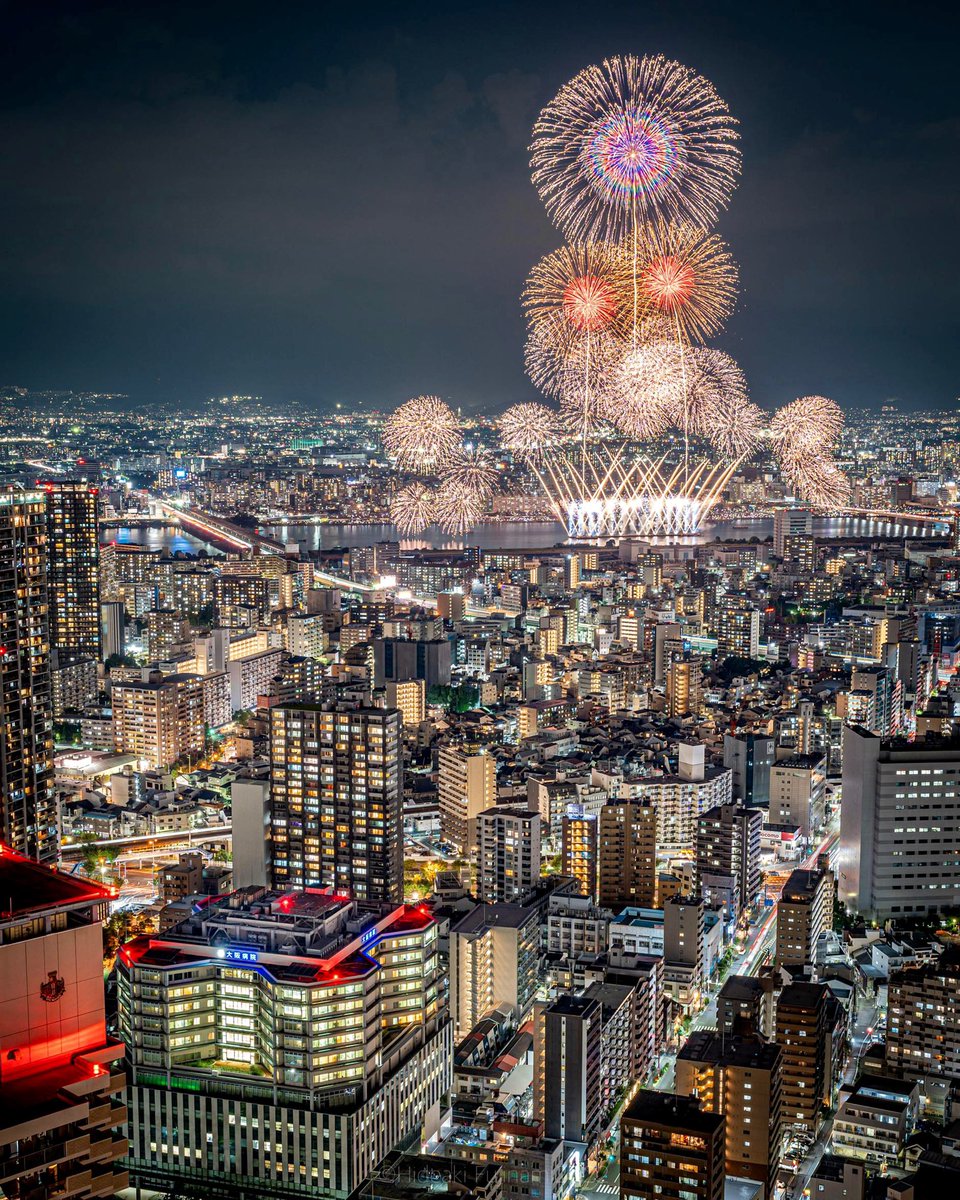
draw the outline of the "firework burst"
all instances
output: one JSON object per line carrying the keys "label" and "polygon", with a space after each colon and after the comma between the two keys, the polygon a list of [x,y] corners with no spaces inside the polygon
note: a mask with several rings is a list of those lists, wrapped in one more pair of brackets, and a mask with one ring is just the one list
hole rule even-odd
{"label": "firework burst", "polygon": [[718,332],[735,306],[738,270],[722,239],[687,224],[658,222],[645,228],[636,239],[631,237],[621,247],[622,260],[628,268],[618,278],[631,281],[621,285],[635,289],[639,303],[650,316],[669,321],[674,328],[674,335],[686,341],[702,341]]}
{"label": "firework burst", "polygon": [[461,449],[461,428],[456,416],[450,407],[437,396],[421,396],[407,402],[394,411],[385,424],[383,435],[384,448],[402,469],[416,471],[423,471],[441,467]]}
{"label": "firework burst", "polygon": [[848,479],[830,455],[806,453],[792,457],[784,458],[780,462],[782,472],[797,497],[815,506],[829,509],[842,507],[849,503],[850,488]]}
{"label": "firework burst", "polygon": [[483,512],[484,499],[476,493],[460,486],[454,478],[447,478],[438,489],[436,496],[436,519],[441,529],[448,533],[458,536],[463,536],[478,522]]}
{"label": "firework burst", "polygon": [[[715,349],[695,348],[690,354],[687,375],[686,405],[685,409],[689,432],[708,441],[727,458],[739,458],[751,452],[757,445],[764,427],[764,415],[761,409],[750,401],[745,378],[740,366],[729,356]],[[683,412],[678,415],[678,423],[682,428]]]}
{"label": "firework burst", "polygon": [[771,434],[775,449],[788,456],[797,456],[805,452],[817,454],[831,452],[844,426],[841,408],[832,400],[819,396],[807,396],[798,399],[786,405],[776,413],[771,422]]}
{"label": "firework burst", "polygon": [[499,474],[490,456],[482,451],[462,452],[445,466],[443,477],[443,487],[449,486],[473,495],[482,507],[492,494],[499,480]]}
{"label": "firework burst", "polygon": [[430,525],[434,519],[436,496],[432,489],[420,482],[415,482],[400,489],[395,495],[390,506],[391,520],[402,534],[418,534]]}
{"label": "firework burst", "polygon": [[682,401],[683,390],[682,347],[668,338],[655,338],[624,349],[612,366],[609,387],[604,398],[604,414],[609,421],[629,437],[641,441],[652,440],[665,433],[674,420]]}
{"label": "firework burst", "polygon": [[710,83],[687,67],[661,57],[615,57],[581,71],[544,109],[534,128],[531,163],[534,182],[552,220],[573,240],[598,239],[620,240],[640,223],[661,216],[708,228],[728,202],[740,170],[736,123]]}
{"label": "firework burst", "polygon": [[502,414],[497,423],[499,428],[502,447],[519,460],[529,462],[539,462],[547,452],[562,440],[563,432],[557,413],[544,405],[536,403],[525,403],[512,406]]}
{"label": "firework burst", "polygon": [[807,396],[793,401],[775,414],[770,427],[774,453],[783,475],[799,498],[821,507],[830,508],[843,506],[849,500],[849,482],[833,458],[833,449],[842,431],[843,421],[842,411],[834,401],[821,396]]}
{"label": "firework burst", "polygon": [[530,272],[522,297],[529,329],[546,346],[561,358],[582,342],[598,334],[624,331],[628,319],[622,277],[622,260],[612,247],[601,243],[589,243],[582,245],[564,246],[541,259]]}
{"label": "firework burst", "polygon": [[614,383],[616,365],[622,356],[626,344],[623,339],[611,334],[599,334],[573,345],[564,357],[560,366],[558,387],[561,416],[564,426],[582,441],[596,435],[607,422],[611,391]]}

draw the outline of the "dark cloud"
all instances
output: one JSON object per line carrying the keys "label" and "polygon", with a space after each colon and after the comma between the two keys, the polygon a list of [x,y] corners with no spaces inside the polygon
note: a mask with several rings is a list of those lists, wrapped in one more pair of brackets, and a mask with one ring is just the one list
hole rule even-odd
{"label": "dark cloud", "polygon": [[0,78],[0,228],[0,381],[127,390],[136,395],[186,400],[211,392],[256,391],[272,397],[387,404],[419,391],[438,391],[467,406],[494,407],[533,394],[522,373],[522,322],[517,298],[529,263],[557,243],[527,177],[528,130],[539,108],[577,67],[611,51],[664,51],[691,63],[712,77],[742,121],[745,177],[721,228],[742,264],[744,296],[722,344],[742,360],[760,401],[771,403],[814,390],[856,405],[899,395],[909,404],[947,405],[957,396],[951,344],[956,340],[958,253],[952,218],[960,177],[960,113],[944,74],[950,40],[944,27],[924,29],[916,8],[905,30],[902,9],[810,6],[787,15],[751,5],[705,8],[545,5],[338,9],[300,5],[73,4],[13,7]]}

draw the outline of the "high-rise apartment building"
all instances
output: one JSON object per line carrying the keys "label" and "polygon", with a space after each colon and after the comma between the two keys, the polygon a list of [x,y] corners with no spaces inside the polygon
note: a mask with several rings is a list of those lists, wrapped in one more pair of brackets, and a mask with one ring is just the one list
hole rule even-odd
{"label": "high-rise apartment building", "polygon": [[848,727],[843,731],[843,797],[838,878],[839,899],[850,909],[881,921],[897,916],[933,914],[960,905],[960,738],[930,733],[911,742],[884,740],[862,728]]}
{"label": "high-rise apartment building", "polygon": [[599,811],[598,852],[598,899],[601,906],[614,909],[629,905],[640,907],[653,907],[656,899],[657,811],[654,806],[637,800],[627,800],[620,803],[604,805]]}
{"label": "high-rise apartment building", "polygon": [[822,1124],[824,1111],[831,1101],[835,1072],[839,1066],[836,1042],[837,1012],[839,1005],[825,984],[795,982],[783,988],[777,1001],[775,1041],[783,1049],[782,1084],[783,1098],[782,1111],[785,1130],[792,1126],[816,1133]]}
{"label": "high-rise apartment building", "polygon": [[758,656],[760,623],[760,612],[747,606],[738,596],[721,602],[713,621],[718,644],[718,651],[721,659],[728,656],[754,659]]}
{"label": "high-rise apartment building", "polygon": [[579,1143],[591,1143],[597,1135],[602,1114],[601,1071],[602,1006],[596,998],[566,995],[547,1005],[537,1005],[534,1021],[534,1114],[543,1124],[545,1137]]}
{"label": "high-rise apartment building", "polygon": [[402,840],[402,774],[400,713],[394,709],[376,709],[341,703],[320,705],[282,705],[271,709],[271,802],[272,880],[276,887],[332,886],[359,901],[400,903],[403,887]]}
{"label": "high-rise apartment building", "polygon": [[960,1077],[960,956],[949,949],[937,963],[893,972],[889,978],[886,1044],[886,1059],[888,1067],[909,1077],[935,1076],[955,1079]]}
{"label": "high-rise apartment building", "polygon": [[707,1111],[696,1098],[642,1089],[625,1109],[621,1119],[620,1164],[620,1200],[658,1200],[662,1197],[683,1197],[687,1200],[723,1200],[725,1181],[725,1119],[720,1113]]}
{"label": "high-rise apartment building", "polygon": [[106,1034],[102,954],[102,930],[112,893],[91,881],[49,869],[4,848],[0,858],[0,978],[4,982],[0,1040],[0,1193],[13,1200],[66,1196],[78,1198],[113,1196],[128,1186],[127,1172],[118,1165],[128,1148],[119,1128],[127,1113],[121,1101],[125,1079],[119,1066],[125,1047]]}
{"label": "high-rise apartment building", "polygon": [[767,1196],[771,1194],[779,1167],[782,1138],[782,1049],[777,1044],[756,1038],[729,1037],[713,1031],[702,1031],[691,1034],[676,1059],[675,1078],[677,1095],[698,1096],[704,1109],[725,1116],[725,1155],[727,1175],[762,1181]]}
{"label": "high-rise apartment building", "polygon": [[441,836],[461,853],[476,845],[475,825],[478,814],[496,803],[496,765],[494,757],[484,749],[470,749],[446,744],[439,750],[439,765],[438,782]]}
{"label": "high-rise apartment building", "polygon": [[453,925],[450,932],[449,973],[450,1002],[454,1024],[454,1036],[459,1042],[493,1007],[508,1004],[520,1020],[529,1015],[540,980],[541,952],[541,912],[534,904],[480,904]]}
{"label": "high-rise apartment building", "polygon": [[424,680],[414,679],[412,680],[388,681],[385,686],[385,696],[387,707],[399,709],[401,715],[402,725],[409,730],[416,729],[426,718],[426,686]]}
{"label": "high-rise apartment building", "polygon": [[51,648],[62,660],[80,658],[100,659],[102,646],[100,608],[98,489],[83,481],[69,480],[43,484],[46,503],[48,578]]}
{"label": "high-rise apartment building", "polygon": [[679,1006],[688,1008],[697,1004],[703,979],[705,911],[703,898],[677,895],[664,902],[664,989]]}
{"label": "high-rise apartment building", "polygon": [[325,1196],[345,1200],[392,1148],[409,1138],[419,1140],[437,1131],[424,1126],[438,1115],[440,1098],[451,1086],[452,1045],[439,982],[436,922],[424,909],[406,905],[367,912],[331,889],[265,893],[259,889],[217,898],[162,935],[137,938],[122,949],[118,961],[119,1020],[127,1051],[131,1178],[137,1186],[155,1190],[244,1197]]}
{"label": "high-rise apartment building", "polygon": [[322,659],[327,649],[328,637],[324,624],[324,616],[323,612],[311,613],[296,612],[288,614],[286,625],[286,636],[287,648],[292,655],[315,659]]}
{"label": "high-rise apartment building", "polygon": [[833,876],[829,871],[796,869],[792,871],[782,891],[778,906],[775,959],[779,966],[798,966],[813,965],[816,960],[816,946],[821,935],[832,927],[833,916],[834,882]]}
{"label": "high-rise apartment building", "polygon": [[826,761],[821,753],[798,753],[776,762],[770,770],[770,819],[771,823],[797,826],[804,838],[811,838],[822,828],[825,816]]}
{"label": "high-rise apartment building", "polygon": [[760,864],[761,836],[763,817],[761,810],[730,804],[713,807],[699,817],[695,849],[697,888],[708,904],[721,903],[726,907],[729,916],[737,918],[745,908],[757,902],[762,883]]}
{"label": "high-rise apartment building", "polygon": [[114,749],[118,752],[135,754],[145,765],[155,769],[165,769],[185,759],[202,754],[205,746],[205,731],[203,677],[193,674],[177,674],[164,676],[159,672],[149,672],[146,679],[114,684],[111,695]]}
{"label": "high-rise apartment building", "polygon": [[667,715],[673,718],[683,717],[689,715],[699,716],[703,709],[703,704],[701,680],[702,672],[700,660],[673,656],[666,669],[666,689]]}
{"label": "high-rise apartment building", "polygon": [[576,880],[579,893],[594,900],[597,899],[599,850],[598,842],[599,820],[596,813],[586,813],[581,810],[566,813],[562,818],[561,851],[562,873]]}
{"label": "high-rise apartment building", "polygon": [[539,811],[530,811],[523,805],[499,805],[479,813],[477,820],[478,868],[477,873],[477,894],[480,901],[493,904],[518,900],[539,880],[541,853],[541,819]]}
{"label": "high-rise apartment building", "polygon": [[17,852],[45,861],[55,861],[58,853],[57,815],[53,787],[52,697],[47,576],[47,530],[45,493],[11,489],[0,492],[0,755],[0,840]]}

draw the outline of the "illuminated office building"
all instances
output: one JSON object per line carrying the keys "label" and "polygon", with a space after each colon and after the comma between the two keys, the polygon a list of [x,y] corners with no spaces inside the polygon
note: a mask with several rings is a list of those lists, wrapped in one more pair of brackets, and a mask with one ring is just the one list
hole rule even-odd
{"label": "illuminated office building", "polygon": [[355,903],[329,889],[281,892],[252,888],[210,901],[164,935],[139,937],[122,949],[118,962],[119,1025],[128,1047],[129,1165],[134,1185],[184,1195],[254,1198],[310,1195],[345,1199],[398,1143],[437,1131],[440,1099],[452,1084],[450,1027],[440,991],[437,924],[424,908],[406,905],[362,913]]}

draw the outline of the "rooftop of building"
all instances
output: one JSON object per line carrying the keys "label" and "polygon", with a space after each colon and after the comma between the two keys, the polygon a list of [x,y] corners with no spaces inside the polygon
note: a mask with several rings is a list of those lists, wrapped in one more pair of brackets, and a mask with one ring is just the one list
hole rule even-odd
{"label": "rooftop of building", "polygon": [[772,1070],[781,1054],[781,1049],[777,1043],[764,1041],[758,1038],[746,1038],[733,1035],[724,1035],[713,1030],[701,1030],[690,1035],[679,1052],[678,1060],[702,1063],[723,1063],[728,1066],[749,1067],[761,1070]]}
{"label": "rooftop of building", "polygon": [[623,1112],[623,1121],[639,1121],[684,1132],[699,1133],[711,1136],[724,1127],[725,1120],[722,1115],[701,1109],[698,1098],[641,1089]]}
{"label": "rooftop of building", "polygon": [[761,981],[757,977],[741,975],[731,975],[724,982],[719,993],[719,998],[737,1001],[753,1001],[762,996],[765,990]]}
{"label": "rooftop of building", "polygon": [[804,1008],[813,1008],[824,1002],[829,997],[829,989],[823,984],[800,981],[795,981],[788,984],[781,990],[777,1004],[778,1010],[785,1007]]}
{"label": "rooftop of building", "polygon": [[561,1015],[582,1016],[594,1008],[600,1002],[587,994],[576,996],[567,994],[560,996],[548,1005],[548,1012]]}
{"label": "rooftop of building", "polygon": [[436,922],[426,906],[406,904],[386,911],[378,920],[373,913],[359,917],[350,899],[327,891],[267,892],[259,887],[209,898],[193,906],[187,919],[162,934],[141,936],[126,944],[119,953],[123,967],[146,966],[165,968],[222,960],[248,967],[277,982],[306,986],[329,986],[362,978],[379,966],[371,951],[384,938],[422,931]]}
{"label": "rooftop of building", "polygon": [[585,998],[598,1001],[602,1007],[605,1020],[620,1010],[629,1000],[636,990],[633,986],[606,981],[602,982],[597,981],[589,985],[584,994]]}
{"label": "rooftop of building", "polygon": [[91,904],[108,901],[116,897],[115,891],[86,878],[74,876],[34,861],[0,843],[0,921],[13,921],[28,915],[75,905]]}
{"label": "rooftop of building", "polygon": [[446,1195],[462,1198],[489,1193],[500,1195],[497,1179],[501,1169],[499,1165],[438,1156],[392,1152],[379,1166],[375,1173],[365,1181],[355,1194],[357,1200],[430,1200],[434,1197]]}
{"label": "rooftop of building", "polygon": [[790,902],[803,902],[813,899],[826,875],[823,871],[803,869],[799,868],[792,871],[783,889],[781,899]]}
{"label": "rooftop of building", "polygon": [[835,1182],[843,1182],[846,1173],[853,1167],[863,1173],[863,1164],[837,1155],[824,1154],[812,1175],[812,1180],[819,1180]]}

